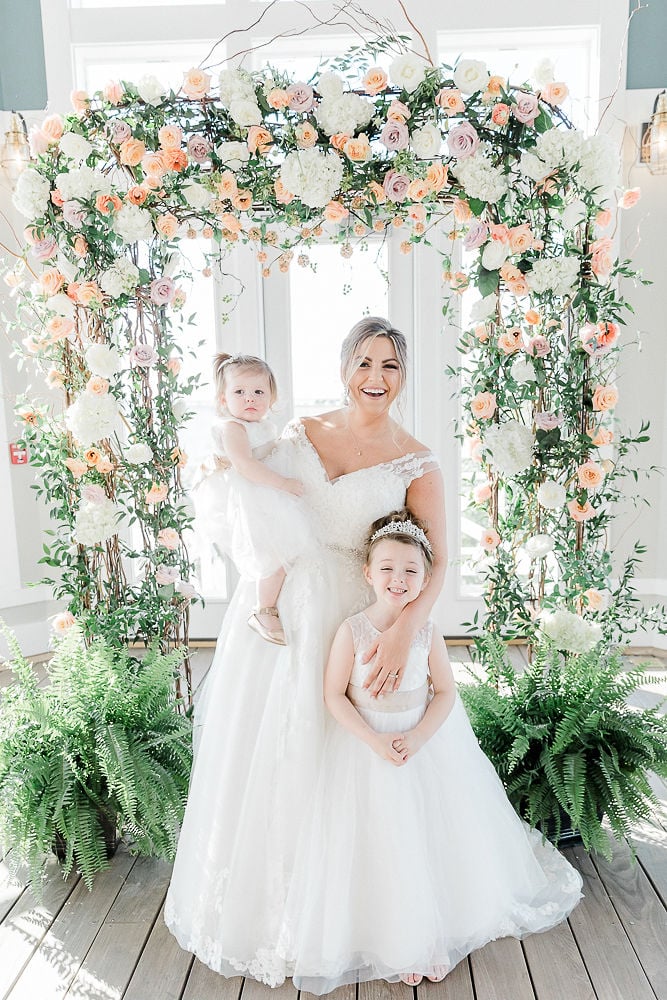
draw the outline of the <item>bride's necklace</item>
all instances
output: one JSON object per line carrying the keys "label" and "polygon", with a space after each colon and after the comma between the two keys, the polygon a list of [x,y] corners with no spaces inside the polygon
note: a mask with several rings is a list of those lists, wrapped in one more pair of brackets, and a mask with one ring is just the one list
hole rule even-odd
{"label": "bride's necklace", "polygon": [[[350,425],[349,416],[346,416],[346,428],[354,443],[355,448],[355,452],[358,457],[363,457],[362,444],[352,430]],[[381,434],[377,433],[367,441],[363,442],[363,446],[367,448],[371,447],[379,438]]]}

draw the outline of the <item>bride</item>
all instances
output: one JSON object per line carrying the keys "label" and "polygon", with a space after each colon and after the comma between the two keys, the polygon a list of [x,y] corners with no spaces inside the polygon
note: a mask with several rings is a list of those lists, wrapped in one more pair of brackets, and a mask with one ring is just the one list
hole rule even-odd
{"label": "bride", "polygon": [[182,947],[225,976],[246,974],[274,987],[293,971],[281,956],[278,944],[299,831],[310,806],[325,730],[322,676],[332,638],[341,621],[369,604],[369,592],[362,573],[362,545],[370,522],[404,505],[428,524],[434,553],[434,570],[428,586],[368,652],[371,694],[398,689],[412,640],[425,622],[441,588],[446,565],[443,481],[435,457],[392,418],[389,411],[406,385],[407,351],[405,337],[383,318],[366,317],[354,326],[342,345],[341,367],[346,407],[289,424],[281,447],[290,450],[295,476],[303,481],[319,544],[291,567],[280,597],[280,613],[289,644],[284,648],[266,643],[247,628],[246,621],[255,597],[252,583],[241,580],[225,617],[214,659],[195,720],[196,754],[186,811],[165,909],[165,921]]}

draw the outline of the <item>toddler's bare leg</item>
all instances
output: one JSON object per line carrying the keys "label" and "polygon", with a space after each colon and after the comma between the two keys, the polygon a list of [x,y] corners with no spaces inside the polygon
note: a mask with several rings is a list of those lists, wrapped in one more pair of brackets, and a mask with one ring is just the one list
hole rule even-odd
{"label": "toddler's bare leg", "polygon": [[281,568],[274,573],[262,579],[257,582],[257,608],[248,620],[248,624],[264,638],[268,641],[282,645],[286,644],[284,633],[277,610],[276,606],[285,578],[285,570]]}

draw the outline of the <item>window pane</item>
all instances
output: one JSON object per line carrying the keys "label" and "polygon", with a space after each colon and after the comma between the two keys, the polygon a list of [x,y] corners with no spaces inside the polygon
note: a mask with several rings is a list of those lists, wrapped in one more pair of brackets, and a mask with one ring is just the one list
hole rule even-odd
{"label": "window pane", "polygon": [[[180,86],[185,72],[202,61],[208,54],[216,40],[202,40],[194,42],[129,43],[121,46],[113,44],[74,45],[73,50],[76,86],[92,93],[102,88],[109,80],[122,79],[136,83],[145,75],[154,75],[165,87],[176,89]],[[225,54],[216,49],[217,59]]]}
{"label": "window pane", "polygon": [[356,247],[353,258],[346,260],[340,255],[340,245],[320,244],[307,251],[314,268],[294,266],[290,269],[290,307],[292,374],[294,416],[306,416],[340,406],[343,388],[339,377],[341,344],[349,329],[364,315],[386,316],[388,312],[387,255],[387,242],[370,241],[366,251]]}

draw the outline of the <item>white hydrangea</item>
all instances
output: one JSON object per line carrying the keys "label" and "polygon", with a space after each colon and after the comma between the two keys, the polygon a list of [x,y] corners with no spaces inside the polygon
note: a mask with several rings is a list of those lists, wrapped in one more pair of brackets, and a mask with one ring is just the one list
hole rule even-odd
{"label": "white hydrangea", "polygon": [[74,199],[85,200],[91,197],[94,193],[108,188],[109,182],[100,171],[87,166],[83,165],[70,171],[58,174],[55,181],[56,186],[60,192],[64,201],[69,201]]}
{"label": "white hydrangea", "polygon": [[504,244],[498,240],[492,240],[487,243],[482,252],[481,261],[483,267],[487,270],[496,270],[500,268],[506,260],[509,252],[509,244]]}
{"label": "white hydrangea", "polygon": [[458,62],[453,75],[454,85],[464,94],[472,94],[478,91],[486,89],[490,76],[488,69],[485,63],[481,61],[469,59],[463,59]]}
{"label": "white hydrangea", "polygon": [[343,95],[344,89],[344,81],[339,75],[330,71],[328,71],[320,75],[315,86],[316,91],[322,98],[329,99],[335,99]]}
{"label": "white hydrangea", "polygon": [[18,179],[13,197],[13,204],[21,214],[31,220],[38,218],[45,213],[50,197],[50,184],[47,178],[43,177],[36,169],[28,168],[21,172]]}
{"label": "white hydrangea", "polygon": [[211,200],[211,194],[204,185],[196,182],[190,182],[183,187],[182,192],[189,206],[197,211],[207,208]]}
{"label": "white hydrangea", "polygon": [[106,498],[97,502],[82,501],[77,512],[73,533],[73,539],[75,543],[85,546],[92,546],[103,542],[117,533],[117,527],[120,510],[111,499]]}
{"label": "white hydrangea", "polygon": [[262,114],[260,109],[253,97],[253,100],[240,99],[236,99],[232,101],[229,107],[229,113],[236,124],[242,127],[248,127],[254,125],[260,125],[262,121]]}
{"label": "white hydrangea", "polygon": [[225,69],[220,72],[219,79],[219,93],[220,103],[226,108],[230,108],[233,101],[249,101],[256,104],[255,86],[250,75],[243,71],[234,69]]}
{"label": "white hydrangea", "polygon": [[539,487],[537,493],[538,503],[546,509],[555,510],[563,507],[566,500],[566,490],[560,483],[550,479],[546,479]]}
{"label": "white hydrangea", "polygon": [[340,186],[343,174],[343,162],[334,150],[330,150],[326,153],[315,147],[289,153],[281,166],[280,179],[287,190],[311,208],[322,208],[334,197]]}
{"label": "white hydrangea", "polygon": [[414,92],[423,81],[425,77],[426,65],[423,59],[413,53],[406,53],[395,58],[389,66],[389,76],[393,86],[409,93]]}
{"label": "white hydrangea", "polygon": [[86,448],[103,439],[110,437],[115,431],[119,417],[117,402],[113,395],[109,394],[99,396],[84,392],[65,410],[65,424],[81,447]]}
{"label": "white hydrangea", "polygon": [[60,140],[59,145],[60,151],[66,156],[78,162],[85,160],[92,151],[92,144],[84,137],[78,133],[69,131],[64,133]]}
{"label": "white hydrangea", "polygon": [[529,467],[532,461],[534,438],[530,428],[514,419],[489,427],[486,432],[484,442],[491,454],[492,463],[502,476],[512,477],[525,470]]}
{"label": "white hydrangea", "polygon": [[496,313],[498,303],[495,293],[478,300],[472,305],[470,314],[471,322],[475,323],[484,321],[492,316]]}
{"label": "white hydrangea", "polygon": [[144,75],[136,86],[140,98],[146,103],[155,107],[159,105],[166,94],[166,89],[162,83],[153,75]]}
{"label": "white hydrangea", "polygon": [[563,608],[559,608],[553,611],[542,611],[539,617],[541,630],[544,635],[551,639],[557,649],[578,654],[588,652],[602,639],[602,630],[600,626],[586,621],[578,615]]}
{"label": "white hydrangea", "polygon": [[499,201],[509,190],[508,180],[501,166],[494,166],[481,148],[474,155],[460,159],[456,163],[451,165],[450,169],[462,184],[468,196],[492,203]]}
{"label": "white hydrangea", "polygon": [[548,165],[533,152],[524,151],[521,155],[519,163],[519,170],[523,175],[536,182],[541,181],[550,171]]}
{"label": "white hydrangea", "polygon": [[145,442],[139,442],[129,445],[126,449],[124,455],[125,459],[129,464],[140,465],[148,464],[153,461],[153,453],[150,447]]}
{"label": "white hydrangea", "polygon": [[578,280],[580,268],[580,259],[575,256],[565,256],[557,258],[544,258],[537,260],[533,263],[533,268],[526,276],[526,281],[530,289],[538,294],[550,291],[555,295],[564,296],[569,294]]}
{"label": "white hydrangea", "polygon": [[140,282],[139,270],[134,263],[127,258],[122,257],[117,259],[109,268],[100,275],[99,282],[100,286],[105,293],[116,299],[123,295],[131,294]]}
{"label": "white hydrangea", "polygon": [[322,99],[315,111],[315,117],[320,127],[325,134],[330,136],[339,133],[354,135],[356,131],[369,123],[374,113],[374,106],[366,99],[353,93],[344,93],[341,95]]}
{"label": "white hydrangea", "polygon": [[511,374],[513,379],[520,384],[532,383],[536,381],[536,373],[534,365],[530,359],[519,357],[514,360],[511,366]]}
{"label": "white hydrangea", "polygon": [[115,348],[102,344],[95,343],[90,345],[85,352],[85,359],[87,367],[93,375],[98,375],[109,380],[120,368],[120,358],[118,352]]}
{"label": "white hydrangea", "polygon": [[554,549],[554,539],[550,534],[544,533],[537,533],[528,538],[524,544],[524,549],[531,559],[542,558]]}
{"label": "white hydrangea", "polygon": [[117,213],[113,223],[113,228],[125,244],[130,244],[140,240],[146,240],[151,238],[153,234],[152,220],[150,211],[126,202]]}
{"label": "white hydrangea", "polygon": [[519,169],[523,174],[536,181],[542,180],[546,175],[558,168],[565,167],[570,171],[578,163],[584,147],[584,136],[582,132],[575,129],[551,128],[542,133],[538,137],[536,145],[532,151],[522,153],[519,165]]}
{"label": "white hydrangea", "polygon": [[618,151],[611,138],[605,135],[595,135],[585,139],[580,159],[580,165],[577,177],[577,184],[589,191],[594,191],[598,200],[611,192],[618,182],[619,168],[619,156]]}
{"label": "white hydrangea", "polygon": [[442,136],[439,128],[432,124],[426,124],[421,128],[417,129],[411,134],[410,141],[411,147],[418,158],[423,159],[430,159],[439,155],[442,143]]}
{"label": "white hydrangea", "polygon": [[215,151],[223,164],[231,170],[236,171],[241,168],[243,164],[249,160],[250,154],[246,143],[235,141],[228,141],[220,144]]}

